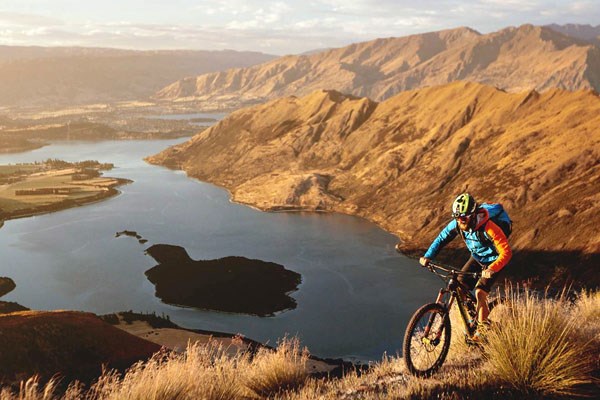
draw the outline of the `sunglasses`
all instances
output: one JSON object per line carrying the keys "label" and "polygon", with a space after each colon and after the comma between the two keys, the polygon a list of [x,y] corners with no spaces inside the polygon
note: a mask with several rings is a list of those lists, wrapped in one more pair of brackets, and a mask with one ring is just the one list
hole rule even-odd
{"label": "sunglasses", "polygon": [[469,214],[459,213],[453,213],[453,217],[463,222],[467,221],[473,214],[474,213]]}

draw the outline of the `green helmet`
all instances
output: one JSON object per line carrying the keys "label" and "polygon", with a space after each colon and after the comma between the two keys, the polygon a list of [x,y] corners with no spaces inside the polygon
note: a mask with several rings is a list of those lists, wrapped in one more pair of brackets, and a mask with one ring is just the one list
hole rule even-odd
{"label": "green helmet", "polygon": [[470,194],[466,193],[461,193],[455,200],[452,205],[452,215],[454,218],[463,217],[471,214],[476,211],[477,205],[475,199]]}

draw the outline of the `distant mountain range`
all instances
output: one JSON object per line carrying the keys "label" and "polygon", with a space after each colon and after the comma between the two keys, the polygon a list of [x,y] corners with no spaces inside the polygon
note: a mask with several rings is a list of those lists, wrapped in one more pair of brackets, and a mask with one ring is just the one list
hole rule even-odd
{"label": "distant mountain range", "polygon": [[180,80],[160,90],[155,96],[160,99],[213,101],[238,99],[241,104],[255,103],[283,96],[295,95],[301,96],[320,89],[332,89],[344,93],[367,97],[377,101],[386,99],[402,91],[460,80],[479,82],[512,92],[533,89],[543,91],[551,88],[576,89],[600,89],[600,48],[557,32],[547,27],[524,25],[517,28],[509,28],[493,33],[483,35],[469,28],[461,28],[397,38],[380,39],[309,55],[288,56],[250,67],[205,74]]}
{"label": "distant mountain range", "polygon": [[[514,220],[515,227],[511,241],[517,250],[514,271],[550,279],[555,265],[568,266],[565,273],[598,284],[598,275],[589,266],[599,262],[600,248],[597,208],[600,173],[600,98],[596,92],[551,89],[541,94],[532,90],[513,94],[478,83],[456,82],[450,84],[403,92],[381,103],[332,91],[319,90],[303,97],[287,97],[238,111],[186,143],[170,148],[151,158],[150,162],[185,170],[191,176],[220,185],[231,191],[234,200],[266,210],[316,210],[333,211],[365,217],[399,236],[407,253],[421,254],[450,218],[449,205],[458,193],[468,190],[480,201],[502,202]],[[577,268],[588,265],[585,273]],[[541,264],[545,270],[535,270]]]}
{"label": "distant mountain range", "polygon": [[599,47],[600,44],[600,25],[596,26],[589,25],[573,24],[567,24],[563,25],[551,24],[552,25],[547,25],[547,27],[563,34],[569,36],[589,42],[594,44]]}
{"label": "distant mountain range", "polygon": [[255,52],[219,51],[189,51],[185,50],[161,51],[139,51],[93,48],[22,47],[0,46],[0,106],[53,106],[146,99],[167,84],[184,77],[236,67],[245,67],[273,59],[275,56]]}

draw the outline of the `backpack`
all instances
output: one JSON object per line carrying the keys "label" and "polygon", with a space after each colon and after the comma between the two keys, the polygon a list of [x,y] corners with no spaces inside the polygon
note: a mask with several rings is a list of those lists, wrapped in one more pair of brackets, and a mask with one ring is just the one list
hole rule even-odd
{"label": "backpack", "polygon": [[[497,225],[501,228],[507,238],[511,235],[512,231],[512,222],[507,212],[500,203],[482,203],[479,207],[483,208],[487,210],[489,215],[489,219],[493,221]],[[476,231],[477,236],[480,242],[485,243],[491,243],[491,240],[485,235],[483,227]],[[457,229],[463,238],[464,239],[462,231],[457,226]]]}
{"label": "backpack", "polygon": [[501,228],[507,238],[511,235],[512,231],[512,222],[507,212],[500,203],[482,203],[481,207],[486,209],[488,211],[489,217],[493,222]]}

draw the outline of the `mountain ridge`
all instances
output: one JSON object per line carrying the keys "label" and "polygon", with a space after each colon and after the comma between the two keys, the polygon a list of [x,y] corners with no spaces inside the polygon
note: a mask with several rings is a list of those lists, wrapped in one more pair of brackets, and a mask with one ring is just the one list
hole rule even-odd
{"label": "mountain ridge", "polygon": [[570,263],[565,255],[567,265],[591,258],[598,260],[600,241],[594,233],[594,209],[600,199],[589,183],[600,180],[600,138],[595,127],[600,121],[600,100],[596,92],[587,90],[575,92],[553,89],[540,94],[534,90],[517,93],[508,93],[493,87],[469,82],[456,82],[446,85],[403,92],[381,103],[322,89],[304,97],[288,97],[239,111],[188,141],[149,158],[150,162],[185,170],[189,175],[227,188],[235,201],[266,210],[334,211],[364,217],[399,236],[407,253],[422,252],[449,219],[448,205],[456,194],[469,189],[479,201],[502,202],[515,220],[515,233],[510,241],[524,254],[559,253],[574,255]]}
{"label": "mountain ridge", "polygon": [[551,29],[566,35],[586,41],[594,44],[598,47],[600,44],[600,25],[594,26],[587,24],[564,24],[562,25],[556,24],[545,25]]}
{"label": "mountain ridge", "polygon": [[247,66],[273,59],[274,56],[256,52],[169,50],[143,51],[105,48],[67,47],[26,47],[0,46],[0,105],[9,106],[47,106],[66,105],[146,99],[163,86],[174,80],[195,74],[216,71],[227,68]]}
{"label": "mountain ridge", "polygon": [[478,82],[514,92],[531,89],[542,91],[555,87],[570,89],[600,89],[600,59],[598,47],[564,35],[549,28],[530,25],[523,25],[484,35],[472,29],[465,27],[397,38],[378,39],[310,55],[287,56],[247,68],[239,68],[191,77],[176,82],[155,93],[157,99],[182,101],[186,100],[211,101],[239,99],[240,104],[259,102],[290,95],[305,95],[319,89],[330,89],[379,101],[386,99],[404,90],[443,84],[458,80],[466,80]]}

